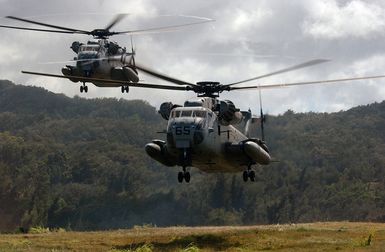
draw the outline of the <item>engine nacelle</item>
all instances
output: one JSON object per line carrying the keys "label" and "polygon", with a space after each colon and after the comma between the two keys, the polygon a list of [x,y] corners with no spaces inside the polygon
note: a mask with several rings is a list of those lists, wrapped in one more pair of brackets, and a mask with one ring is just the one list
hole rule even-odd
{"label": "engine nacelle", "polygon": [[249,141],[245,141],[243,144],[243,149],[246,155],[254,161],[260,164],[266,165],[270,163],[271,162],[271,158],[269,154],[269,152],[265,143],[259,140],[250,139]]}
{"label": "engine nacelle", "polygon": [[241,122],[243,117],[242,113],[235,106],[232,101],[227,100],[223,100],[225,101],[220,101],[219,106],[219,119],[221,124],[226,126],[232,124],[237,124]]}
{"label": "engine nacelle", "polygon": [[167,153],[166,144],[164,141],[160,140],[154,140],[150,143],[146,144],[145,149],[147,154],[152,158],[166,166],[175,166],[176,164],[175,160],[172,159]]}
{"label": "engine nacelle", "polygon": [[161,104],[158,113],[161,114],[162,118],[166,119],[164,120],[169,120],[170,114],[172,109],[176,108],[177,107],[182,107],[179,105],[177,105],[170,102],[165,102]]}
{"label": "engine nacelle", "polygon": [[[61,70],[63,74],[63,75],[68,76],[80,76],[79,72],[78,72],[76,67],[72,66],[67,66]],[[73,78],[68,78],[73,82],[79,82],[78,80]]]}
{"label": "engine nacelle", "polygon": [[136,83],[137,82],[139,81],[139,78],[137,74],[132,68],[128,67],[123,67],[123,72],[127,79],[131,81]]}

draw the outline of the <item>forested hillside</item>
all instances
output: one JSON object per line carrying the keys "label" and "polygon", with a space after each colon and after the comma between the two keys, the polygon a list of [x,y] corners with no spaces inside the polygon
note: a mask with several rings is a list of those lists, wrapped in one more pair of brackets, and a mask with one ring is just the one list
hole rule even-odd
{"label": "forested hillside", "polygon": [[290,111],[281,116],[270,116],[266,133],[272,156],[281,162],[257,168],[257,183],[243,183],[240,174],[204,174],[194,169],[191,184],[178,184],[176,178],[178,168],[163,167],[148,157],[144,151],[144,145],[154,138],[164,138],[164,135],[155,133],[164,129],[166,123],[147,102],[134,100],[68,98],[39,88],[15,85],[7,81],[0,81],[0,231],[14,231],[21,227],[26,228],[33,226],[59,227],[75,230],[89,230],[123,228],[146,224],[161,226],[178,225],[193,225],[256,224],[342,220],[385,221],[385,102],[358,107],[345,112],[326,114],[313,113],[297,114]]}

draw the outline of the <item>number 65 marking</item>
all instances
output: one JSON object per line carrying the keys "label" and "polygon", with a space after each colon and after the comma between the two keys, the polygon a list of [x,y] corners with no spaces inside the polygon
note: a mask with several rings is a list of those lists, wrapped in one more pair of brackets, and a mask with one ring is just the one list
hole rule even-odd
{"label": "number 65 marking", "polygon": [[178,125],[175,129],[176,136],[177,135],[190,135],[190,127],[188,126],[183,126],[185,127],[179,126]]}

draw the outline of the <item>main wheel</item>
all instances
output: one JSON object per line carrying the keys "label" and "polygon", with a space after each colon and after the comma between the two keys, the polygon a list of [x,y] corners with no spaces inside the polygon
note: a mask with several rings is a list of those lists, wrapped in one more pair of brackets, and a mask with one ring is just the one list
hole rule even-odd
{"label": "main wheel", "polygon": [[83,93],[84,87],[82,86],[80,86],[80,92]]}
{"label": "main wheel", "polygon": [[187,183],[189,183],[191,178],[190,172],[185,172],[184,174],[184,178]]}
{"label": "main wheel", "polygon": [[123,86],[121,86],[121,92],[124,93],[125,91],[125,87]]}
{"label": "main wheel", "polygon": [[178,175],[178,182],[181,183],[183,182],[184,175],[183,172],[179,172]]}
{"label": "main wheel", "polygon": [[243,174],[243,181],[246,182],[248,181],[248,176],[249,178],[248,173],[248,171],[244,171]]}
{"label": "main wheel", "polygon": [[88,86],[84,86],[84,90],[86,94],[88,91]]}
{"label": "main wheel", "polygon": [[250,172],[249,170],[249,175],[250,181],[254,182],[255,180],[255,171],[251,170]]}

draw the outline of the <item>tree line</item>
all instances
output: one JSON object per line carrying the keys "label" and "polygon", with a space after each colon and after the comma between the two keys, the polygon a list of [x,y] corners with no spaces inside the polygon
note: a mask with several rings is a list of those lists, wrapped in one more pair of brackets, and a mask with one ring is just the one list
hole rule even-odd
{"label": "tree line", "polygon": [[176,178],[179,168],[164,167],[151,159],[144,152],[144,145],[152,139],[165,137],[156,133],[165,129],[166,123],[147,102],[137,100],[111,99],[84,99],[77,97],[71,98],[39,88],[16,85],[8,81],[0,81],[0,232],[10,232],[35,226],[81,230],[127,228],[137,225],[150,224],[158,226],[183,225],[238,225],[341,220],[362,221],[385,221],[385,102],[362,106],[336,113],[295,113],[289,110],[281,116],[270,116],[266,129],[266,136],[273,158],[280,161],[264,167],[256,167],[257,183],[244,183],[240,174],[204,174],[193,168],[191,184],[178,184]]}

